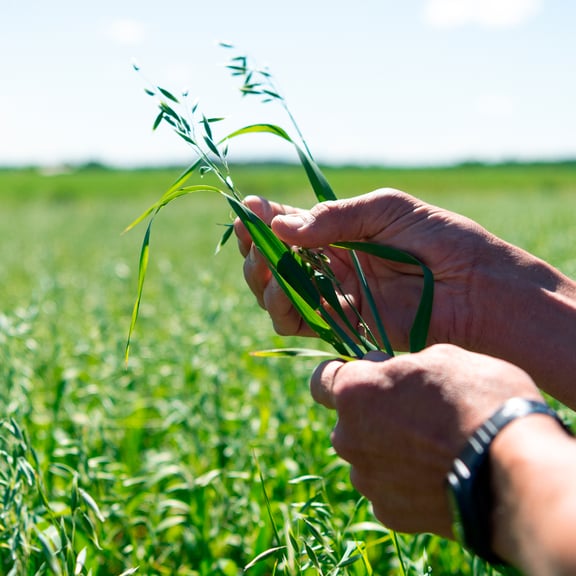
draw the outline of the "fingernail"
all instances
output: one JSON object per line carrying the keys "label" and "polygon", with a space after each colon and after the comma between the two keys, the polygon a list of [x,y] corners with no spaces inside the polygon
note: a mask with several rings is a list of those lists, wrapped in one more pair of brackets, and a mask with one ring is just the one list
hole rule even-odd
{"label": "fingernail", "polygon": [[256,260],[256,246],[253,244],[252,244],[248,254],[247,257],[248,260],[250,264],[254,264]]}
{"label": "fingernail", "polygon": [[366,360],[374,361],[376,362],[385,361],[391,358],[389,355],[381,351],[369,351],[364,355],[363,359]]}

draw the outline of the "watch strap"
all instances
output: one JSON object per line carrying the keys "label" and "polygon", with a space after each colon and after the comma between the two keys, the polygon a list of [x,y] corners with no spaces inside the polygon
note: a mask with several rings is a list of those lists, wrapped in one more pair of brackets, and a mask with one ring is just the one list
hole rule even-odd
{"label": "watch strap", "polygon": [[544,402],[521,398],[512,398],[506,402],[471,435],[459,456],[454,460],[452,468],[447,477],[447,482],[454,506],[455,519],[454,526],[455,536],[473,553],[494,564],[506,564],[492,550],[491,544],[492,534],[492,518],[493,506],[491,486],[489,451],[492,442],[501,430],[514,420],[533,414],[543,414],[552,417],[570,434],[572,433],[556,412]]}

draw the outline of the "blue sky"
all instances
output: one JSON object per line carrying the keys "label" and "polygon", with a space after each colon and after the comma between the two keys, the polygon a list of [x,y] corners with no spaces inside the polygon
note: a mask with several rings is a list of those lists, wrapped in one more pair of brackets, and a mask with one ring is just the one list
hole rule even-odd
{"label": "blue sky", "polygon": [[[147,79],[175,92],[186,89],[199,98],[206,115],[226,116],[225,132],[249,123],[267,121],[288,125],[279,108],[240,98],[236,83],[223,67],[228,54],[218,47],[218,41],[229,41],[273,72],[317,159],[331,163],[437,164],[466,160],[541,159],[576,157],[576,2],[565,0],[292,0],[288,3],[271,0],[161,0],[101,0],[92,3],[69,0],[0,0],[0,165],[37,163],[47,165],[95,160],[120,165],[138,165],[189,162],[192,157],[186,146],[167,130],[150,131],[156,109],[153,101],[143,93],[144,79],[131,69],[135,59]],[[242,159],[293,158],[293,151],[267,137],[250,136],[233,144],[232,155]]]}

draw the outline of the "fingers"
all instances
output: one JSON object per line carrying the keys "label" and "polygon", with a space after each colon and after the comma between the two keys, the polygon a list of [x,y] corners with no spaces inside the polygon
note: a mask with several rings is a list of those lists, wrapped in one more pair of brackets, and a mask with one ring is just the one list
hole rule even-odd
{"label": "fingers", "polygon": [[[266,261],[253,243],[248,231],[239,218],[235,218],[234,227],[240,252],[245,259],[244,266],[244,276],[248,285],[256,297],[260,306],[267,309],[265,300],[273,300],[272,296],[278,291],[281,291],[277,285],[271,288],[268,298],[264,294],[270,282],[274,282]],[[265,222],[269,224],[275,215],[289,213],[297,209],[277,204],[257,196],[247,196],[244,201],[245,205],[255,213]]]}
{"label": "fingers", "polygon": [[[281,335],[291,335],[295,334],[308,335],[313,334],[309,327],[304,323],[301,317],[294,309],[292,304],[271,273],[266,260],[253,243],[247,230],[238,217],[234,222],[234,226],[240,252],[245,258],[243,270],[246,282],[256,298],[259,305],[268,312],[272,319],[275,331]],[[266,199],[255,196],[247,196],[244,203],[265,222],[269,224],[277,214],[288,214],[300,212],[299,209],[267,201]]]}
{"label": "fingers", "polygon": [[294,335],[298,334],[304,336],[313,335],[312,331],[304,322],[300,315],[293,306],[290,300],[273,276],[264,289],[263,298],[263,306],[270,316],[276,333],[282,336]]}
{"label": "fingers", "polygon": [[265,259],[255,246],[250,242],[244,263],[243,268],[244,277],[247,284],[255,296],[259,305],[265,309],[264,296],[264,292],[266,288],[271,280],[272,276]]}
{"label": "fingers", "polygon": [[444,487],[444,479],[455,457],[471,433],[507,399],[514,396],[537,397],[537,388],[527,373],[512,365],[498,359],[469,352],[452,345],[434,345],[418,353],[398,356],[384,362],[388,356],[373,352],[363,360],[347,362],[331,361],[319,365],[312,377],[310,386],[314,399],[325,406],[337,409],[338,421],[330,439],[337,454],[351,464],[351,479],[354,486],[372,502],[375,515],[389,526],[404,532],[432,532],[442,535],[450,535],[450,518]]}
{"label": "fingers", "polygon": [[[265,307],[264,300],[264,292],[272,277],[267,265],[266,261],[252,242],[250,234],[239,218],[235,218],[234,229],[237,237],[239,250],[242,255],[245,259],[244,268],[244,276],[248,285],[256,297],[260,306]],[[269,225],[275,215],[290,213],[296,211],[297,209],[271,202],[263,198],[256,196],[247,196],[244,201],[245,205],[255,213],[265,222]]]}
{"label": "fingers", "polygon": [[293,335],[298,334],[306,336],[314,334],[304,322],[302,318],[293,307],[292,303],[273,276],[264,257],[259,252],[255,245],[252,245],[245,260],[243,269],[246,282],[255,296],[260,307],[267,311],[272,320],[275,331],[280,335]]}
{"label": "fingers", "polygon": [[[268,224],[270,224],[270,222],[276,212],[273,205],[270,202],[263,198],[255,196],[247,196],[244,201],[244,204],[254,212]],[[239,218],[236,218],[234,224],[234,228],[238,241],[239,249],[243,257],[247,257],[250,251],[252,244],[252,240],[247,230]]]}
{"label": "fingers", "polygon": [[[245,279],[249,287],[254,294],[260,306],[265,308],[264,297],[264,292],[272,277],[265,259],[260,253],[254,244],[248,231],[239,218],[235,218],[234,229],[237,237],[239,250],[242,255],[245,259],[243,271]],[[278,204],[270,202],[264,198],[253,196],[247,196],[244,201],[245,205],[260,217],[265,222],[269,224],[276,213],[283,213],[286,209]]]}

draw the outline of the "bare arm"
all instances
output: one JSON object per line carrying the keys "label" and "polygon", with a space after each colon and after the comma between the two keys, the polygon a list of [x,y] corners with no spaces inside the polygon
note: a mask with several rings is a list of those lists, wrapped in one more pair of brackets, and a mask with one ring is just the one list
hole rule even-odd
{"label": "bare arm", "polygon": [[468,349],[502,358],[519,366],[528,372],[540,388],[571,407],[576,409],[576,383],[572,375],[576,369],[576,283],[549,264],[517,247],[507,243],[496,237],[492,237],[493,250],[484,250],[474,267],[471,284],[471,299],[476,310],[475,317],[474,341],[459,343]]}

